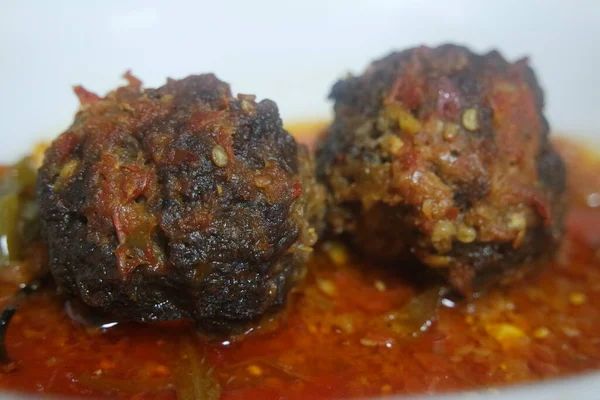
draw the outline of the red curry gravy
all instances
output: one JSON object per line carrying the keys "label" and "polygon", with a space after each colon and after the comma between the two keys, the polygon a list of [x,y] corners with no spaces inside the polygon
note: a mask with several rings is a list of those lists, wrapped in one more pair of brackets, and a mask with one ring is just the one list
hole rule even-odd
{"label": "red curry gravy", "polygon": [[[374,265],[358,257],[340,243],[328,242],[321,245],[310,265],[307,281],[292,294],[285,317],[267,327],[258,328],[241,340],[217,342],[201,338],[186,323],[169,323],[156,325],[122,324],[102,331],[87,328],[67,316],[63,299],[50,289],[36,294],[17,312],[8,330],[7,350],[16,363],[15,371],[0,373],[0,389],[88,397],[119,396],[140,399],[166,399],[189,398],[194,391],[180,390],[183,385],[214,385],[208,388],[213,398],[232,399],[308,399],[444,392],[519,383],[552,378],[600,368],[600,178],[597,173],[600,163],[596,155],[571,141],[557,138],[556,143],[568,163],[571,210],[568,219],[568,232],[556,259],[537,273],[512,287],[495,290],[470,302],[456,302],[448,298],[431,305],[431,292],[389,267]],[[320,127],[313,124],[290,128],[298,137],[306,139]],[[0,288],[4,303],[16,287],[5,282]],[[407,309],[414,314],[423,311],[427,318],[422,321],[406,318]],[[196,382],[190,371],[200,371],[207,376]],[[431,306],[437,310],[431,318],[426,312]]]}

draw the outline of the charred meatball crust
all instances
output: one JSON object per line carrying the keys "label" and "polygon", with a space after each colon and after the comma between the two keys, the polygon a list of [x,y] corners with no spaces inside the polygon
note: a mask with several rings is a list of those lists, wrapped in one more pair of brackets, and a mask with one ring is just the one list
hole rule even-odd
{"label": "charred meatball crust", "polygon": [[[323,209],[314,199],[324,198],[323,189],[315,186],[313,164],[307,152],[283,129],[276,104],[271,100],[256,101],[253,95],[232,96],[229,86],[211,74],[170,81],[158,89],[141,90],[141,82],[128,74],[129,84],[101,98],[79,87],[76,91],[82,104],[72,126],[52,143],[39,174],[38,193],[44,232],[50,248],[50,269],[60,289],[101,313],[118,320],[146,322],[168,320],[191,319],[208,332],[237,332],[249,323],[281,307],[290,289],[304,274],[303,266],[318,235],[310,224]],[[320,193],[307,204],[306,192]]]}
{"label": "charred meatball crust", "polygon": [[563,232],[565,173],[563,162],[548,139],[549,126],[542,112],[544,104],[542,91],[526,59],[510,64],[496,51],[480,56],[463,47],[446,45],[436,48],[421,47],[392,54],[371,64],[362,76],[351,76],[334,84],[330,97],[335,101],[335,120],[317,146],[317,176],[329,189],[328,223],[337,234],[346,233],[369,255],[396,260],[413,254],[426,264],[445,274],[456,288],[467,294],[497,280],[508,282],[523,273],[525,265],[552,253]]}

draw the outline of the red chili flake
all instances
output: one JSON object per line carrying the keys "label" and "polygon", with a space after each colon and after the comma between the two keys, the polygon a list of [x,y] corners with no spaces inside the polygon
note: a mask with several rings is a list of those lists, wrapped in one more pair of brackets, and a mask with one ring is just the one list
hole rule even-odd
{"label": "red chili flake", "polygon": [[410,74],[405,74],[395,79],[392,88],[385,101],[386,104],[397,101],[402,103],[406,107],[411,110],[415,110],[422,104],[424,97],[422,88],[417,84],[414,83],[419,81]]}
{"label": "red chili flake", "polygon": [[292,191],[292,196],[294,199],[299,197],[302,193],[302,187],[299,181],[294,181]]}
{"label": "red chili flake", "polygon": [[459,213],[459,209],[456,207],[452,207],[448,209],[447,209],[445,214],[446,218],[450,219],[451,220],[456,220],[457,217]]}
{"label": "red chili flake", "polygon": [[85,105],[92,104],[102,99],[99,96],[94,93],[87,90],[83,87],[84,86],[79,85],[78,86],[74,86],[73,89],[80,102],[81,105]]}

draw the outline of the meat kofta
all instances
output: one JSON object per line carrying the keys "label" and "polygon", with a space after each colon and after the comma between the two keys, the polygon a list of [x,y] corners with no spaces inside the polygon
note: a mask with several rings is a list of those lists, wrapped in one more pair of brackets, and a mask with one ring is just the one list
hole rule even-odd
{"label": "meat kofta", "polygon": [[78,86],[75,90],[82,104],[73,124],[51,144],[39,174],[37,193],[44,233],[49,245],[51,271],[59,288],[67,294],[82,301],[100,314],[121,321],[153,321],[190,319],[207,332],[236,333],[253,321],[280,308],[290,290],[303,275],[305,262],[317,238],[317,233],[312,225],[322,213],[323,189],[315,184],[313,163],[304,147],[297,144],[283,127],[276,104],[271,100],[256,101],[253,95],[232,95],[229,85],[209,74],[169,81],[158,89],[142,89],[140,81],[128,74],[129,83],[102,98]]}
{"label": "meat kofta", "polygon": [[335,118],[327,133],[321,138],[317,152],[317,176],[329,189],[328,221],[335,233],[348,235],[367,254],[398,261],[412,255],[445,275],[454,287],[465,293],[471,293],[492,283],[506,283],[522,275],[525,265],[552,253],[563,232],[565,173],[563,162],[548,139],[549,125],[543,114],[544,100],[542,91],[526,59],[510,64],[496,50],[482,56],[454,44],[434,48],[420,47],[392,54],[371,64],[361,76],[350,76],[334,85],[330,96],[335,102]]}

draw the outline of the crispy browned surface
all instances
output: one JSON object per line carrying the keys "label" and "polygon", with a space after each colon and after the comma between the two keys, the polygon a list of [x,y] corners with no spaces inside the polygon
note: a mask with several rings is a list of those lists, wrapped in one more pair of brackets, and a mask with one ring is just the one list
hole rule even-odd
{"label": "crispy browned surface", "polygon": [[[257,103],[251,95],[232,96],[228,85],[211,74],[188,77],[180,81],[171,80],[162,88],[141,90],[141,82],[128,75],[129,85],[112,92],[102,99],[80,88],[75,89],[83,105],[72,126],[52,144],[40,173],[38,193],[45,233],[50,249],[50,268],[60,288],[101,312],[121,320],[145,321],[191,319],[206,330],[235,331],[282,305],[289,290],[303,274],[303,265],[316,239],[316,232],[308,225],[323,211],[315,199],[323,199],[322,189],[314,187],[313,165],[304,149],[283,129],[276,104],[268,99]],[[307,205],[307,195],[302,193],[320,193]]]}
{"label": "crispy browned surface", "polygon": [[335,120],[317,148],[317,174],[330,190],[330,209],[328,221],[336,233],[348,233],[369,255],[397,259],[412,253],[426,264],[442,271],[459,290],[469,292],[492,277],[514,277],[522,270],[517,267],[552,252],[563,231],[565,172],[563,163],[548,140],[548,124],[542,113],[544,96],[525,59],[510,65],[495,51],[481,57],[461,47],[447,45],[436,48],[423,47],[392,54],[372,64],[361,76],[348,78],[335,84],[330,95],[335,102]]}

